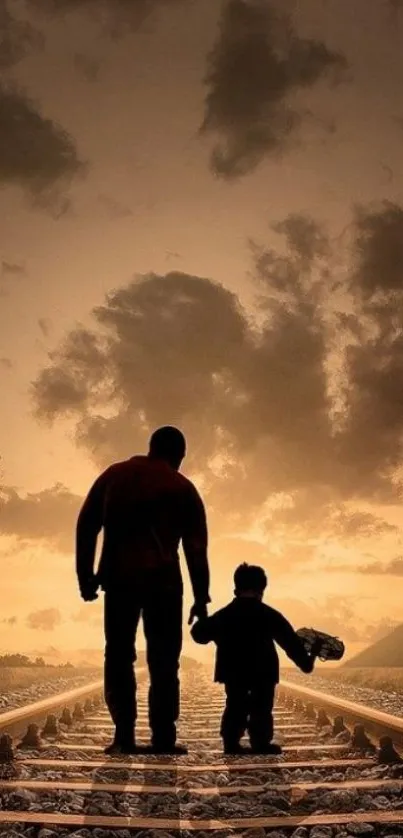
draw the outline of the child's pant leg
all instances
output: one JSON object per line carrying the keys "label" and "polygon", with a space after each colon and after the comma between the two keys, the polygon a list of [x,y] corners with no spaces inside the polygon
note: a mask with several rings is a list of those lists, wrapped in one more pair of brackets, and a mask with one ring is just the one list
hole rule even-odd
{"label": "child's pant leg", "polygon": [[220,733],[224,741],[230,743],[238,743],[244,734],[247,727],[249,708],[249,692],[248,687],[238,683],[227,683],[225,686],[227,699],[226,700],[226,706],[222,718]]}
{"label": "child's pant leg", "polygon": [[248,731],[252,746],[271,743],[273,736],[273,706],[275,694],[275,684],[264,682],[256,682],[251,689],[250,697]]}

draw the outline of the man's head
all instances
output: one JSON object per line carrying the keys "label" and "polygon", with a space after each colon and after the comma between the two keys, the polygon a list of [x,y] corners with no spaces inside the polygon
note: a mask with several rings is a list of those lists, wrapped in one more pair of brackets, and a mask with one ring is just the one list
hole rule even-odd
{"label": "man's head", "polygon": [[264,591],[267,585],[267,578],[263,568],[243,563],[236,570],[234,576],[234,581],[235,595],[238,597],[250,597],[262,599]]}
{"label": "man's head", "polygon": [[157,429],[151,436],[149,446],[149,456],[158,459],[166,460],[174,469],[179,469],[180,465],[186,454],[186,441],[184,435],[177,428],[170,426],[165,426]]}

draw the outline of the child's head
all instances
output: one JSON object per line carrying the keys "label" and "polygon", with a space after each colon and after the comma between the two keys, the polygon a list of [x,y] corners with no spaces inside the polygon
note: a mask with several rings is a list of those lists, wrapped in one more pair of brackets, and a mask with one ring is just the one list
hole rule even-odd
{"label": "child's head", "polygon": [[264,591],[267,585],[267,578],[263,568],[243,563],[235,570],[234,579],[235,594],[237,597],[242,596],[252,597],[262,599]]}

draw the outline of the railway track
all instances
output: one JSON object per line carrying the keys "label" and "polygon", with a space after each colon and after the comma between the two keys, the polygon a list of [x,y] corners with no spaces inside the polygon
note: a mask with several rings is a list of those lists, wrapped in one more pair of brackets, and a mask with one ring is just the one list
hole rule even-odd
{"label": "railway track", "polygon": [[[353,836],[392,838],[403,834],[403,764],[390,742],[374,743],[373,730],[380,730],[383,737],[399,737],[403,723],[397,719],[376,718],[377,711],[347,702],[347,724],[340,730],[341,701],[295,685],[281,684],[275,715],[275,737],[283,746],[282,758],[258,756],[223,757],[218,736],[223,692],[199,673],[183,676],[183,696],[179,740],[188,743],[189,755],[181,757],[143,755],[121,758],[106,757],[103,752],[113,733],[109,717],[100,697],[101,683],[90,684],[84,708],[73,691],[58,697],[53,716],[60,716],[42,723],[43,735],[31,727],[30,737],[16,737],[13,746],[3,733],[0,756],[0,835],[36,838],[89,838],[124,838],[138,832],[161,830],[165,833],[218,831],[220,835],[236,830],[241,833],[253,829],[247,838],[264,838],[264,832],[276,838],[346,838]],[[145,672],[141,672],[139,688],[138,742],[148,740]],[[30,708],[19,721],[33,725],[45,708]],[[374,713],[371,737],[367,737],[362,725],[371,722],[368,713]],[[73,713],[59,712],[66,703],[74,707]],[[0,715],[0,734],[7,725]]]}

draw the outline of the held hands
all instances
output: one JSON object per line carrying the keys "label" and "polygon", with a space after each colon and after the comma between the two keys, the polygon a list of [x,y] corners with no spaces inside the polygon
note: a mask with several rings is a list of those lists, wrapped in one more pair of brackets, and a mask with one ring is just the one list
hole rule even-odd
{"label": "held hands", "polygon": [[80,592],[82,599],[86,602],[94,601],[98,598],[97,589],[98,591],[99,584],[96,576],[94,575],[91,579],[84,581],[80,583]]}
{"label": "held hands", "polygon": [[203,619],[207,617],[207,604],[203,603],[194,603],[191,608],[188,621],[188,625],[192,625],[195,619]]}

